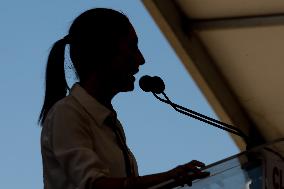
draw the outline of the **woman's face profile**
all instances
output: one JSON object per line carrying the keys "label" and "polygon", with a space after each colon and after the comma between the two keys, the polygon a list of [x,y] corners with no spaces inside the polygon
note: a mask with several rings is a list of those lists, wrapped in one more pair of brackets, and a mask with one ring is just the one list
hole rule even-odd
{"label": "woman's face profile", "polygon": [[135,77],[134,76],[139,70],[139,66],[145,63],[144,57],[143,56],[138,47],[138,39],[135,31],[133,27],[130,25],[130,31],[127,37],[122,38],[122,39],[119,44],[119,47],[117,55],[110,64],[110,78],[113,83],[115,88],[120,92],[132,91],[134,88]]}

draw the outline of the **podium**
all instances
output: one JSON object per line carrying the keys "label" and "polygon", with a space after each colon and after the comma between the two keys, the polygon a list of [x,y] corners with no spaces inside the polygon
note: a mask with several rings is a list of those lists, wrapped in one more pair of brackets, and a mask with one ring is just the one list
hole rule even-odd
{"label": "podium", "polygon": [[[195,189],[284,189],[284,138],[262,145],[256,147],[225,159],[209,165],[202,170],[210,172],[210,176],[203,179],[193,181],[192,186],[176,187],[174,188]],[[162,189],[165,185],[170,184],[171,181],[169,181],[156,187]]]}

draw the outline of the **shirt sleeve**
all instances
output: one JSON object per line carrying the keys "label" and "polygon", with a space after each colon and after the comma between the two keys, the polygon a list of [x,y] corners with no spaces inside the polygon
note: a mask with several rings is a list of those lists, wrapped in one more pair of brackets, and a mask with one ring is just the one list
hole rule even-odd
{"label": "shirt sleeve", "polygon": [[91,188],[90,184],[97,179],[108,175],[108,169],[104,163],[100,159],[98,155],[93,148],[92,133],[88,125],[88,121],[80,111],[70,105],[63,104],[59,104],[52,113],[49,121],[51,132],[51,145],[55,157],[66,174],[67,178],[79,189]]}

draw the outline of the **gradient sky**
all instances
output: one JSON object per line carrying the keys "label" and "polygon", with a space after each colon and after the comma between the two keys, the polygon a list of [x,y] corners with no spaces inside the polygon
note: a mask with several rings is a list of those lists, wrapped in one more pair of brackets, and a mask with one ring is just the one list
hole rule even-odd
{"label": "gradient sky", "polygon": [[[158,75],[165,81],[167,94],[174,102],[190,108],[212,117],[216,117],[206,100],[156,25],[143,5],[139,0],[86,0],[82,1],[74,0],[50,0],[46,1],[32,0],[19,1],[13,0],[0,0],[0,21],[1,25],[0,36],[0,82],[1,86],[0,111],[0,147],[1,151],[0,166],[0,188],[16,189],[20,188],[35,189],[42,188],[42,169],[40,149],[40,128],[36,123],[43,100],[44,90],[44,77],[46,61],[50,48],[55,41],[65,36],[73,19],[85,10],[96,7],[108,7],[124,12],[133,24],[139,38],[139,46],[146,60],[146,64],[142,66],[136,80],[143,75]],[[208,164],[240,152],[227,133],[177,113],[166,105],[158,101],[151,95],[140,90],[136,81],[136,90],[130,93],[122,93],[115,97],[113,103],[120,119],[124,126],[127,137],[127,142],[137,159],[141,175],[168,170],[193,159],[200,160]],[[67,73],[70,86],[74,80],[70,69]]]}

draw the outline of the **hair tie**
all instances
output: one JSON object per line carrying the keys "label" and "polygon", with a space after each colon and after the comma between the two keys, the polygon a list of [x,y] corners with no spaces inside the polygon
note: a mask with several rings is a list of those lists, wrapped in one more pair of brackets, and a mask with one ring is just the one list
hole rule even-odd
{"label": "hair tie", "polygon": [[62,38],[65,43],[66,44],[70,44],[70,40],[71,42],[70,37],[71,36],[67,35],[66,36]]}

